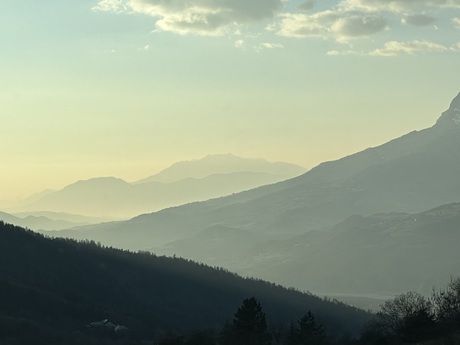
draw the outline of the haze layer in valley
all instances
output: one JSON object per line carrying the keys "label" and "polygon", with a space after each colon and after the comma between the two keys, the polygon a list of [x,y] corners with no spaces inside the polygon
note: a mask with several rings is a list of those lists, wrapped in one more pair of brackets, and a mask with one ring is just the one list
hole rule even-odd
{"label": "haze layer in valley", "polygon": [[[262,159],[251,159],[238,157],[230,154],[213,155],[197,160],[179,162],[156,174],[131,183],[115,177],[102,177],[76,182],[58,191],[47,190],[22,201],[14,207],[6,208],[9,213],[20,213],[15,217],[23,218],[29,216],[29,220],[9,218],[2,218],[18,225],[27,226],[34,229],[43,229],[52,230],[70,227],[70,224],[45,222],[45,219],[32,219],[40,212],[44,211],[56,213],[75,214],[94,218],[75,221],[73,225],[78,225],[94,223],[98,220],[115,220],[126,219],[137,215],[191,202],[210,199],[273,183],[297,176],[305,171],[301,166],[280,162],[272,163]],[[69,222],[68,216],[63,215],[59,220]],[[42,218],[47,216],[41,213]]]}

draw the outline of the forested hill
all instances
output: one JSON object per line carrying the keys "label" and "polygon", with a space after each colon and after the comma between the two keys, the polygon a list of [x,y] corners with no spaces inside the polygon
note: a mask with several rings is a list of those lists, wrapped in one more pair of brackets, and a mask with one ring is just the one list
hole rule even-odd
{"label": "forested hill", "polygon": [[261,302],[270,324],[286,324],[297,319],[308,310],[312,311],[330,334],[358,334],[369,315],[357,309],[261,281],[243,278],[223,270],[197,264],[183,259],[158,257],[145,253],[133,253],[111,248],[104,248],[94,242],[78,243],[72,240],[47,238],[39,234],[0,222],[0,339],[34,339],[33,344],[39,344],[36,339],[46,339],[47,344],[62,342],[70,336],[75,344],[78,337],[92,336],[94,330],[86,327],[90,322],[108,319],[115,324],[129,327],[129,336],[150,340],[167,331],[180,331],[222,327],[226,320],[231,320],[234,312],[244,298],[254,296]]}

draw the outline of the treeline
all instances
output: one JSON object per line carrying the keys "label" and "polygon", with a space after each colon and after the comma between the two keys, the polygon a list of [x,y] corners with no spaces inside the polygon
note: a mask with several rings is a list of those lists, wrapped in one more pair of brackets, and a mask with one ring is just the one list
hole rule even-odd
{"label": "treeline", "polygon": [[[255,297],[244,299],[241,306],[237,310],[231,323],[227,323],[220,332],[212,331],[205,331],[199,332],[186,336],[167,337],[159,341],[159,345],[269,345],[327,345],[329,344],[322,325],[317,322],[313,314],[309,311],[295,323],[291,322],[289,328],[275,329],[270,329],[267,325],[266,318],[261,305]],[[348,341],[342,339],[335,342],[338,344],[346,344]]]}
{"label": "treeline", "polygon": [[315,318],[313,314],[309,311],[296,322],[291,322],[289,328],[270,329],[267,325],[261,304],[254,298],[245,299],[241,307],[236,311],[232,323],[227,323],[220,332],[212,331],[199,332],[188,335],[170,336],[159,341],[159,345],[307,345],[407,345],[411,344],[426,345],[460,345],[460,277],[449,283],[446,288],[433,292],[429,298],[414,292],[403,293],[392,300],[386,301],[365,328],[359,338],[328,339],[323,327]]}
{"label": "treeline", "polygon": [[[230,319],[245,298],[255,296],[266,312],[271,339],[278,339],[288,330],[291,321],[299,320],[308,310],[323,327],[324,335],[333,340],[358,336],[370,317],[368,313],[335,301],[327,301],[312,295],[254,279],[245,279],[224,270],[197,264],[184,259],[160,257],[147,253],[136,253],[105,247],[93,242],[80,242],[64,239],[51,239],[30,231],[0,222],[0,345],[45,344],[141,344],[182,335],[185,342],[197,330],[210,330],[217,342],[226,321]],[[114,328],[86,327],[91,323],[106,320],[130,330],[123,332],[113,332]]]}
{"label": "treeline", "polygon": [[414,292],[408,292],[384,303],[380,310],[368,324],[359,338],[328,339],[323,327],[315,318],[313,314],[309,311],[296,322],[291,322],[289,328],[274,329],[267,327],[265,316],[260,303],[254,298],[245,299],[234,315],[233,323],[227,323],[222,330],[199,332],[188,335],[170,336],[160,340],[158,345],[286,345],[407,345],[412,344],[425,345],[455,345],[460,344],[460,278],[451,281],[446,288],[439,291],[433,291],[432,295],[428,298]]}
{"label": "treeline", "polygon": [[50,239],[30,231],[0,222],[0,345],[47,344],[87,345],[96,344],[224,345],[243,344],[266,345],[377,345],[404,344],[449,345],[460,344],[460,279],[453,280],[442,290],[434,291],[429,298],[411,291],[383,304],[380,311],[373,316],[363,311],[338,302],[321,299],[315,296],[254,279],[244,279],[225,270],[213,268],[177,258],[158,257],[149,253],[136,253],[105,247],[91,241],[81,242],[63,239]]}
{"label": "treeline", "polygon": [[274,329],[268,328],[265,319],[265,315],[259,302],[254,298],[244,300],[242,305],[236,312],[232,323],[226,324],[221,332],[205,332],[184,336],[170,337],[159,341],[160,345],[281,345],[408,345],[412,344],[425,345],[460,345],[460,277],[449,283],[445,289],[435,290],[429,298],[414,292],[405,293],[385,302],[365,328],[360,336],[354,339],[346,338],[331,338],[327,336],[322,325],[316,321],[315,316],[309,311],[296,322],[292,322],[288,328]]}
{"label": "treeline", "polygon": [[386,302],[365,329],[361,338],[361,343],[370,345],[403,344],[410,344],[451,345],[460,344],[460,279],[458,278],[449,283],[446,288],[433,291],[431,297],[426,297],[414,292],[409,292],[398,296],[394,299]]}

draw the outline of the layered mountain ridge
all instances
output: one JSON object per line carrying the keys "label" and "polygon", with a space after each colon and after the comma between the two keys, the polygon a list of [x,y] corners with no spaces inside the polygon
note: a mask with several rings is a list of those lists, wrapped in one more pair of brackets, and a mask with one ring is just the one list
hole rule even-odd
{"label": "layered mountain ridge", "polygon": [[47,211],[70,213],[94,217],[110,218],[114,220],[126,219],[144,213],[156,211],[164,208],[196,201],[205,200],[254,188],[262,185],[276,182],[299,175],[305,171],[301,166],[279,162],[272,163],[262,159],[255,159],[243,158],[229,154],[223,155],[210,155],[202,159],[190,161],[179,162],[153,176],[131,183],[115,177],[99,177],[75,182],[57,191],[47,191],[33,196],[8,210],[8,213]]}
{"label": "layered mountain ridge", "polygon": [[[94,239],[113,246],[135,249],[170,248],[165,254],[174,254],[174,243],[192,241],[195,236],[202,236],[203,232],[226,230],[227,234],[245,232],[249,240],[255,235],[276,241],[288,240],[306,234],[314,237],[313,243],[323,242],[329,228],[353,215],[368,217],[376,213],[402,213],[415,214],[443,205],[458,202],[460,198],[460,127],[456,122],[460,100],[460,93],[452,102],[449,108],[432,127],[418,131],[414,131],[380,146],[368,149],[332,162],[323,163],[302,175],[286,181],[221,198],[167,209],[155,213],[139,216],[128,221],[64,232],[57,235]],[[297,287],[308,289],[315,285],[315,291],[351,292],[353,286],[341,283],[339,279],[317,279],[313,285],[307,277],[294,273],[296,279],[275,278],[281,272],[297,272],[275,262],[290,262],[295,256],[294,250],[279,251],[274,262],[268,264],[273,257],[264,258],[266,251],[257,244],[251,258],[236,255],[236,262],[223,257],[221,262],[224,266],[257,276],[269,276],[286,284],[291,282]],[[312,249],[318,244],[303,249],[309,254],[292,266],[300,270],[305,260],[316,263],[318,271],[325,258]],[[359,293],[394,293],[400,287],[380,289],[374,284],[364,284]],[[339,261],[344,264],[348,255],[350,259],[362,249],[357,241],[355,245],[348,245]],[[220,247],[225,253],[225,241],[215,241],[211,244],[202,239],[203,244],[193,249],[198,253],[206,250],[208,245],[215,245],[215,253]],[[444,281],[453,273],[460,272],[460,266],[455,265],[440,271]],[[404,283],[404,289],[417,288],[422,284],[417,279],[425,279],[420,275]],[[382,265],[388,264],[391,269],[386,273],[397,272],[397,261],[387,260],[382,256]],[[399,247],[397,241],[386,249],[397,252]],[[330,271],[342,272],[331,268],[341,266],[332,260]],[[333,253],[328,253],[328,247],[324,247],[325,255],[334,257]],[[235,241],[235,252],[239,252]]]}

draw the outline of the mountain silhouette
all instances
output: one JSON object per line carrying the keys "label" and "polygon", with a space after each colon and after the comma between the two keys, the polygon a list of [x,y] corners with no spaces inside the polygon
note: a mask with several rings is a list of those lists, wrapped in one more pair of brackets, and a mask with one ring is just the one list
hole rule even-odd
{"label": "mountain silhouette", "polygon": [[[264,236],[268,240],[283,240],[310,232],[307,236],[318,233],[323,237],[329,228],[353,215],[370,216],[377,213],[418,213],[443,205],[458,202],[460,197],[460,93],[432,127],[419,131],[414,131],[380,146],[368,149],[332,162],[325,162],[296,178],[218,199],[171,208],[137,217],[128,221],[109,224],[98,227],[84,227],[75,231],[65,231],[57,235],[81,238],[88,237],[113,246],[135,249],[147,249],[156,248],[197,236],[201,236],[209,230],[226,228],[227,233],[221,236],[241,236],[241,231],[245,232],[249,240],[253,241],[253,235]],[[239,258],[240,262],[230,267],[247,267],[245,259],[252,260],[261,253],[254,246],[251,258]],[[278,257],[282,262],[291,260],[293,253],[288,251]],[[415,278],[403,286],[406,290],[411,285],[417,288],[421,283]],[[275,277],[276,269],[283,270],[287,268],[267,265],[267,270],[274,273],[270,277]],[[302,288],[308,288],[308,279],[302,280]],[[215,241],[224,251],[225,241]],[[332,291],[334,283],[331,277],[328,291]],[[374,287],[369,284],[367,292],[373,292]],[[210,244],[203,240],[203,249]],[[319,267],[321,262],[310,259]],[[444,270],[439,275],[448,274],[449,270]],[[357,246],[352,250],[359,251],[361,247]],[[262,273],[261,265],[257,272]],[[382,294],[386,291],[374,291]],[[198,246],[197,251],[204,251]],[[444,282],[448,277],[443,277]]]}
{"label": "mountain silhouette", "polygon": [[249,231],[215,226],[202,231],[196,235],[171,242],[162,246],[152,247],[150,251],[160,254],[173,254],[217,266],[222,266],[243,275],[253,276],[291,286],[332,295],[364,295],[388,297],[403,291],[415,290],[429,294],[434,286],[440,286],[451,277],[460,275],[460,254],[456,245],[460,242],[460,203],[454,203],[440,206],[430,210],[414,214],[400,213],[380,213],[365,217],[357,215],[352,216],[332,227],[318,231],[311,231],[285,239],[278,239],[257,235]]}
{"label": "mountain silhouette", "polygon": [[132,183],[135,184],[153,182],[171,183],[190,178],[196,179],[200,179],[217,174],[219,175],[244,172],[270,174],[268,175],[278,176],[280,181],[286,179],[302,174],[305,170],[297,165],[281,162],[277,162],[271,163],[263,159],[247,158],[242,158],[232,154],[216,154],[214,155],[209,155],[201,159],[177,162],[169,167],[154,175]]}
{"label": "mountain silhouette", "polygon": [[102,177],[79,181],[67,186],[60,190],[39,194],[23,201],[21,206],[14,208],[14,212],[28,212],[47,211],[71,213],[95,217],[105,217],[114,220],[126,219],[144,213],[156,211],[164,208],[227,195],[300,175],[305,170],[297,165],[278,162],[273,163],[260,159],[248,159],[229,154],[225,155],[211,155],[199,160],[179,162],[155,175],[133,183],[129,183],[121,179],[113,177]]}

